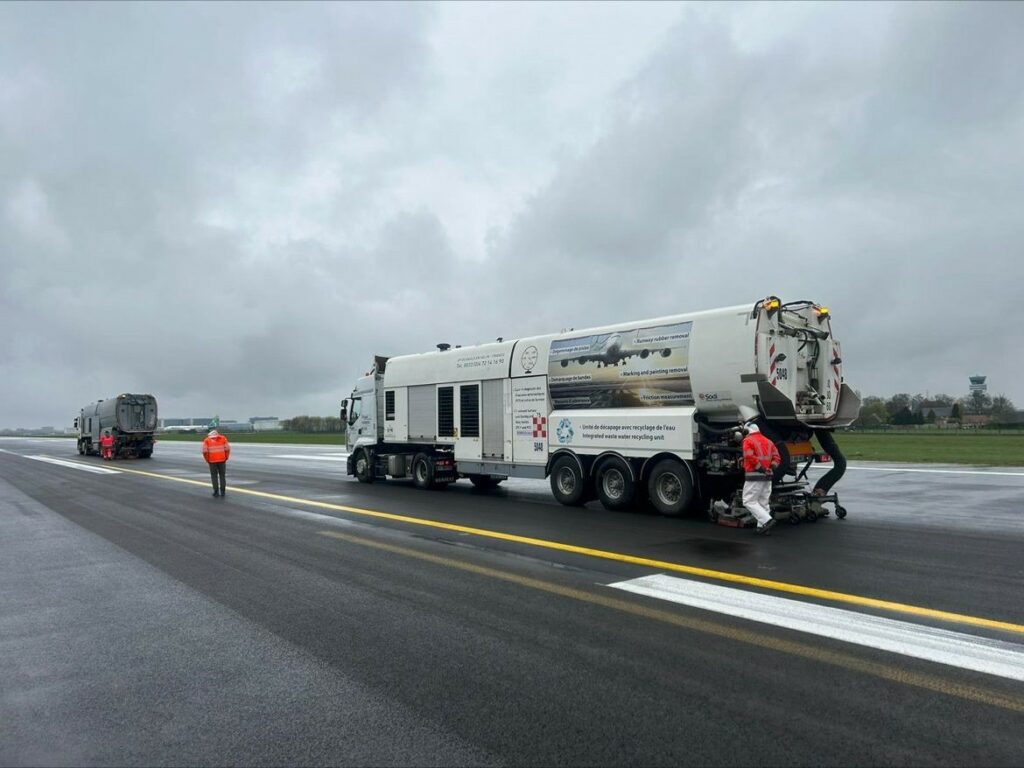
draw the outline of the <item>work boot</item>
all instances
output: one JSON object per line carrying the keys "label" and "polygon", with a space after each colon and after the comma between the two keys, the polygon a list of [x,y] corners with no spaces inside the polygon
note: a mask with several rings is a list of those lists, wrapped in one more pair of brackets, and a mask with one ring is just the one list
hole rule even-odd
{"label": "work boot", "polygon": [[761,535],[769,535],[769,531],[776,523],[776,519],[771,519],[762,525],[758,525],[755,531],[756,534]]}
{"label": "work boot", "polygon": [[215,491],[212,493],[213,497],[219,497],[220,495],[220,493],[216,491]]}

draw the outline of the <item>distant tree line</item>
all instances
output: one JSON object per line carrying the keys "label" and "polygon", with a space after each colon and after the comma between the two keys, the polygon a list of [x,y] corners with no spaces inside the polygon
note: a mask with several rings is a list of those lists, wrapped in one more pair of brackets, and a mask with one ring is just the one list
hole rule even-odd
{"label": "distant tree line", "polygon": [[964,421],[964,416],[982,416],[987,423],[995,425],[1017,423],[1017,411],[1012,401],[1004,395],[991,396],[983,392],[972,392],[965,396],[958,398],[945,394],[930,396],[918,394],[899,393],[887,398],[871,395],[862,398],[861,410],[856,426],[895,425],[918,425]]}
{"label": "distant tree line", "polygon": [[307,433],[341,433],[345,431],[345,425],[339,417],[333,416],[324,417],[304,415],[282,420],[281,424],[284,430]]}

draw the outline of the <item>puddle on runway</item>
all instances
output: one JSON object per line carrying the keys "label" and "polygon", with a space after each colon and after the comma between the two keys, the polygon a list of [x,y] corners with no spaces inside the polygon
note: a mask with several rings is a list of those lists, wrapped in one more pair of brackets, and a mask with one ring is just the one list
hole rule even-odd
{"label": "puddle on runway", "polygon": [[[747,557],[751,547],[750,543],[743,541],[739,541],[705,538],[689,538],[670,543],[672,546],[712,558],[723,559],[735,559]],[[743,531],[753,535],[752,531]]]}

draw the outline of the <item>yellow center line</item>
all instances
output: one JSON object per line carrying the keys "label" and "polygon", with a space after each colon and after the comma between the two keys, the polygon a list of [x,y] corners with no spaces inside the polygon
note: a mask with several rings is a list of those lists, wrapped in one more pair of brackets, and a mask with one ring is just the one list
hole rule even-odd
{"label": "yellow center line", "polygon": [[[606,560],[631,564],[774,591],[905,614],[947,622],[1009,632],[1024,635],[1024,625],[824,589],[748,576],[740,574],[614,552],[451,523],[260,491],[244,488],[232,488],[232,492],[270,500],[302,505],[424,527],[444,530]],[[118,468],[123,472],[207,487],[207,482],[136,470]]]}
{"label": "yellow center line", "polygon": [[981,687],[959,683],[934,675],[919,673],[895,666],[871,661],[844,653],[718,623],[658,609],[616,598],[492,568],[335,531],[319,531],[320,535],[464,571],[644,618],[754,646],[761,650],[768,649],[835,666],[890,681],[988,705],[1024,714],[1024,698]]}

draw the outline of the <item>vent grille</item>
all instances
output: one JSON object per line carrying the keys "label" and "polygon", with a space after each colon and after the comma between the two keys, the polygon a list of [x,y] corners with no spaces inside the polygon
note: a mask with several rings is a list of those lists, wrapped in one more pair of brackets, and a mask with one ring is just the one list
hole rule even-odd
{"label": "vent grille", "polygon": [[438,437],[454,437],[454,396],[453,387],[439,387],[437,391],[438,401],[437,407],[438,419]]}
{"label": "vent grille", "polygon": [[395,421],[395,392],[392,390],[385,392],[385,419],[388,421]]}
{"label": "vent grille", "polygon": [[460,433],[462,437],[479,437],[480,433],[479,412],[479,384],[460,386]]}

